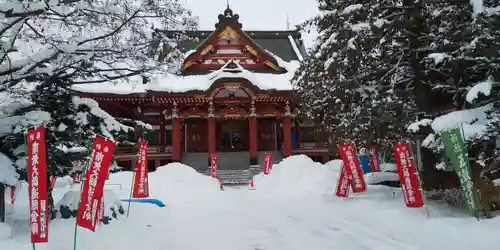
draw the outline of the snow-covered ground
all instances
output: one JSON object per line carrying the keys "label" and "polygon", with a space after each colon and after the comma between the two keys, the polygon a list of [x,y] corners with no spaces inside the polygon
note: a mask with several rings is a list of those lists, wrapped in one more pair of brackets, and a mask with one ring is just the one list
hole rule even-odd
{"label": "snow-covered ground", "polygon": [[[247,188],[227,188],[220,192],[217,181],[197,173],[192,169],[181,164],[170,164],[149,175],[151,196],[164,202],[168,206],[162,208],[149,204],[132,203],[129,218],[122,217],[108,225],[98,227],[95,233],[79,228],[77,249],[94,250],[122,249],[173,250],[199,249],[216,250],[279,250],[283,249],[346,250],[410,250],[425,249],[484,250],[497,249],[499,245],[496,236],[500,234],[500,219],[478,221],[464,212],[458,212],[440,205],[432,204],[428,206],[428,216],[425,209],[409,209],[404,207],[401,190],[380,186],[370,186],[366,193],[352,195],[344,200],[333,196],[340,163],[337,159],[324,165],[313,162],[305,156],[293,156],[274,166],[269,176],[259,175],[255,177],[255,191]],[[0,237],[14,236],[6,240],[0,238],[0,249],[31,250],[27,222],[27,200],[26,189],[21,188],[14,209],[10,209],[8,221],[12,228],[12,234],[4,225],[0,225]],[[71,250],[75,220],[53,220],[50,225],[50,243],[38,244],[37,250]],[[123,172],[110,175],[106,188],[113,191],[121,198],[127,198],[132,177],[130,173]],[[61,199],[70,186],[64,186],[62,180],[58,183],[55,193],[55,200]]]}

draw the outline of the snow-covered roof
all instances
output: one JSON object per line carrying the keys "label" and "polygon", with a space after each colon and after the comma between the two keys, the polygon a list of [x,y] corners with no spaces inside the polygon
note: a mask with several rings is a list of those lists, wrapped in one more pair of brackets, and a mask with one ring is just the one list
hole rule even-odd
{"label": "snow-covered roof", "polygon": [[[275,56],[280,67],[284,68],[288,71],[282,74],[262,73],[252,72],[243,68],[243,67],[234,61],[230,61],[220,69],[205,75],[198,75],[180,76],[169,73],[155,76],[149,83],[145,84],[111,83],[113,82],[101,83],[76,84],[71,87],[76,91],[90,93],[104,93],[122,95],[145,93],[149,91],[153,91],[175,93],[181,93],[191,91],[205,91],[209,89],[215,81],[226,78],[239,78],[246,79],[261,90],[271,90],[286,91],[293,90],[291,80],[299,66],[299,61],[286,62]],[[239,67],[230,70],[225,67],[231,62],[236,64]]]}

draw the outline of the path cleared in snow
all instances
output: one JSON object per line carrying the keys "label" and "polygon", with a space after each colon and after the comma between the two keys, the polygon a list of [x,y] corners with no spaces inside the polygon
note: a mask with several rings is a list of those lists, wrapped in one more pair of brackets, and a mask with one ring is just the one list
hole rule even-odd
{"label": "path cleared in snow", "polygon": [[[405,209],[400,190],[370,185],[367,193],[353,195],[345,200],[333,196],[338,169],[338,161],[323,165],[314,163],[307,158],[291,157],[280,164],[275,165],[271,176],[256,176],[256,191],[245,188],[229,188],[219,192],[217,183],[180,164],[169,166],[150,175],[151,191],[153,198],[159,198],[167,203],[167,207],[161,208],[148,204],[132,204],[129,218],[122,218],[104,226],[99,226],[95,234],[79,228],[77,250],[107,250],[111,249],[128,250],[236,250],[302,250],[306,249],[323,250],[414,250],[434,249],[475,250],[489,250],[498,247],[497,237],[500,233],[499,219],[479,221],[465,214],[458,214],[439,206],[430,206],[428,218],[424,209]],[[37,250],[66,250],[72,248],[74,220],[57,220],[50,223],[50,243],[37,245]],[[27,225],[21,216],[13,216],[19,220],[14,223],[15,238],[7,241],[0,241],[0,249],[31,250]],[[120,173],[111,176],[109,183],[122,186],[116,193],[122,197],[126,197],[131,178],[131,173]]]}

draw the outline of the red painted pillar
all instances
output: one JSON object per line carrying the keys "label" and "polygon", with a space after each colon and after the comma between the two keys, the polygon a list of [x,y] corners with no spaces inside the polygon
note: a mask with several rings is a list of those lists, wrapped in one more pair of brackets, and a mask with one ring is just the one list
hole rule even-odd
{"label": "red painted pillar", "polygon": [[291,122],[290,117],[286,116],[284,117],[283,132],[283,151],[284,157],[287,157],[292,155],[291,128]]}
{"label": "red painted pillar", "polygon": [[250,165],[257,165],[257,120],[255,116],[250,116],[249,119],[249,141],[250,161]]}
{"label": "red painted pillar", "polygon": [[175,162],[179,162],[181,157],[181,123],[180,118],[173,118],[172,121],[172,160]]}
{"label": "red painted pillar", "polygon": [[207,118],[208,126],[208,153],[211,154],[217,153],[216,152],[216,122],[215,117],[209,117]]}

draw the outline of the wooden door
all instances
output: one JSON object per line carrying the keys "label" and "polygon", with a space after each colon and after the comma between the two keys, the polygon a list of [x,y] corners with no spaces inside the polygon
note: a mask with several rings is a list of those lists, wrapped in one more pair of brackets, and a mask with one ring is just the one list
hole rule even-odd
{"label": "wooden door", "polygon": [[217,149],[219,151],[231,152],[248,151],[249,149],[248,126],[248,120],[244,119],[231,119],[229,120],[224,120],[220,121],[217,125],[218,136]]}
{"label": "wooden door", "polygon": [[259,151],[272,150],[276,150],[276,122],[275,118],[264,118],[260,119],[257,119],[257,150]]}
{"label": "wooden door", "polygon": [[184,138],[186,145],[186,152],[208,152],[208,134],[207,119],[185,119],[186,129],[186,133]]}

